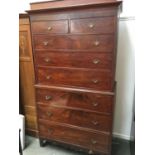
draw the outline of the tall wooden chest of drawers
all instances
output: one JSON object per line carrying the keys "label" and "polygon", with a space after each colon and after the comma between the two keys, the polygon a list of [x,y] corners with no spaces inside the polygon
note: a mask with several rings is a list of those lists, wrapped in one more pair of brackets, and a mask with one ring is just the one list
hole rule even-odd
{"label": "tall wooden chest of drawers", "polygon": [[47,141],[51,141],[60,144],[66,145],[72,148],[77,148],[90,154],[102,154],[111,155],[111,149],[112,128],[113,118],[113,113],[115,94],[115,74],[117,34],[117,23],[121,1],[107,0],[63,0],[61,1],[31,3],[31,8],[28,12],[30,16],[32,39],[34,60],[35,72],[35,78],[36,100],[39,136],[41,147]]}

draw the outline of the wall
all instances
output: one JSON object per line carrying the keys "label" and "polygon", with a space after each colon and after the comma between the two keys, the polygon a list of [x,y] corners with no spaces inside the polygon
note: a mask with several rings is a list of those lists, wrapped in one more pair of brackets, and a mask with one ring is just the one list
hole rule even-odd
{"label": "wall", "polygon": [[117,60],[116,71],[117,91],[116,102],[114,120],[114,127],[113,134],[118,137],[120,137],[126,139],[130,139],[130,134],[132,121],[133,113],[134,93],[134,85],[135,81],[134,76],[134,25],[135,21],[134,18],[128,17],[121,17],[119,23],[118,46]]}
{"label": "wall", "polygon": [[116,101],[114,118],[114,122],[113,135],[120,138],[127,139],[132,139],[134,135],[134,130],[131,131],[133,117],[134,115],[134,96],[135,76],[135,53],[134,49],[135,45],[134,46],[135,40],[134,42],[135,36],[134,37],[135,31],[135,4],[134,0],[124,0],[123,3],[123,10],[120,16],[119,25],[118,41],[118,45],[116,71],[117,90]]}
{"label": "wall", "polygon": [[[134,90],[134,82],[135,84],[134,75],[134,25],[135,21],[134,17],[135,11],[133,0],[124,0],[123,5],[123,11],[120,18],[119,23],[118,45],[117,62],[116,72],[117,90],[116,102],[114,120],[114,124],[113,135],[122,138],[126,139],[130,139],[131,131],[131,126],[133,114]],[[20,5],[19,12],[21,13],[25,11],[23,10],[29,10],[29,4],[30,2],[41,1],[39,0],[29,0],[25,1],[20,1]]]}

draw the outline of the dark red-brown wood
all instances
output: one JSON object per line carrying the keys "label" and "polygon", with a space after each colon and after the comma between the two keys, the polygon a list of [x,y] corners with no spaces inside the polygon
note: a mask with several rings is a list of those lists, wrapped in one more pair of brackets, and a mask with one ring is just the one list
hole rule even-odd
{"label": "dark red-brown wood", "polygon": [[95,18],[99,18],[111,17],[113,16],[115,20],[115,25],[116,27],[117,20],[117,16],[116,16],[118,11],[118,7],[110,6],[112,7],[94,7],[82,8],[72,9],[72,8],[64,10],[57,10],[51,11],[53,10],[40,11],[40,9],[37,13],[33,12],[33,16],[30,16],[31,22],[32,23],[38,21],[51,21],[66,20],[70,21],[70,19],[80,19]]}
{"label": "dark red-brown wood", "polygon": [[68,20],[62,20],[60,21],[41,21],[33,22],[31,28],[32,28],[32,32],[35,34],[39,34],[38,33],[40,34],[44,33],[42,34],[48,33],[46,34],[59,33],[57,34],[62,33],[68,33]]}
{"label": "dark red-brown wood", "polygon": [[108,132],[111,128],[111,123],[112,119],[110,115],[97,114],[90,112],[86,112],[82,110],[76,110],[64,108],[59,107],[55,106],[52,106],[38,105],[38,111],[39,119],[43,119],[55,122],[62,123],[75,126],[87,128],[103,132],[103,131]]}
{"label": "dark red-brown wood", "polygon": [[118,6],[123,2],[120,0],[55,0],[53,3],[52,1],[38,2],[30,3],[31,9],[32,11],[46,9],[57,9],[74,8],[80,7],[95,6]]}
{"label": "dark red-brown wood", "polygon": [[55,50],[59,49],[72,50],[79,50],[94,51],[101,51],[112,52],[114,49],[114,37],[111,35],[81,35],[83,36],[75,35],[54,35],[56,36],[50,35],[35,35],[34,38],[34,49],[38,50],[42,50],[47,49],[45,50],[50,50],[51,48]]}
{"label": "dark red-brown wood", "polygon": [[35,66],[35,77],[36,97],[40,144],[43,145],[44,140],[53,141],[83,149],[90,154],[110,155],[111,149],[112,126],[115,92],[114,90],[115,76],[117,32],[117,21],[119,13],[120,1],[108,0],[65,0],[63,1],[31,3],[31,10],[28,11],[30,15],[33,51]]}
{"label": "dark red-brown wood", "polygon": [[109,153],[109,147],[110,135],[105,133],[101,134],[93,132],[91,132],[87,130],[81,130],[78,128],[73,127],[69,127],[62,125],[59,124],[59,125],[55,123],[56,124],[47,121],[41,120],[39,120],[39,124],[40,136],[48,139],[52,139],[60,141],[65,142],[79,146],[83,148],[90,148],[93,150],[106,153]]}
{"label": "dark red-brown wood", "polygon": [[43,104],[47,106],[63,107],[71,109],[79,109],[85,111],[89,111],[97,113],[101,113],[109,115],[112,113],[113,105],[113,100],[114,96],[112,95],[106,95],[84,92],[72,92],[74,91],[69,92],[60,90],[49,89],[51,90],[45,89],[36,89],[36,102],[40,104]]}
{"label": "dark red-brown wood", "polygon": [[39,67],[36,71],[37,80],[37,84],[55,85],[62,86],[68,86],[73,87],[86,88],[98,90],[107,90],[111,91],[113,89],[114,83],[112,80],[112,76],[110,71],[99,70],[83,69],[65,68],[51,68]]}
{"label": "dark red-brown wood", "polygon": [[70,21],[71,23],[71,30],[70,28],[71,33],[79,34],[83,33],[81,34],[113,34],[115,29],[114,26],[115,28],[115,17],[109,17],[99,18],[98,17],[94,18],[74,19]]}
{"label": "dark red-brown wood", "polygon": [[65,67],[82,68],[91,68],[95,69],[98,68],[107,70],[111,71],[112,69],[112,61],[113,59],[112,54],[108,53],[92,52],[63,52],[45,51],[36,51],[35,53],[35,57],[36,65],[39,66],[43,66],[60,67]]}

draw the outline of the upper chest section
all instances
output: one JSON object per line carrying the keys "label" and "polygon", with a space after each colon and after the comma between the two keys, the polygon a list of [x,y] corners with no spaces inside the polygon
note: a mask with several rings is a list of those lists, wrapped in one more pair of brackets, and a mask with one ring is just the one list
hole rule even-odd
{"label": "upper chest section", "polygon": [[60,10],[42,11],[30,14],[31,26],[31,30],[33,34],[55,34],[53,33],[60,34],[65,34],[69,33],[74,34],[96,34],[109,33],[111,34],[115,32],[115,28],[117,19],[117,7],[92,7],[90,8],[80,8],[72,9],[74,8]]}

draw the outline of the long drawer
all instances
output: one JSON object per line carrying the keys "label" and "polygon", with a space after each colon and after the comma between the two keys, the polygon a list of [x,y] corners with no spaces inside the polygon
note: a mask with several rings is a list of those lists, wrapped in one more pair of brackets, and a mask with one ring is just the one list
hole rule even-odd
{"label": "long drawer", "polygon": [[87,112],[80,110],[73,110],[64,108],[56,107],[52,106],[38,105],[38,113],[39,119],[43,119],[56,122],[68,124],[81,127],[88,128],[101,131],[102,133],[103,131],[110,132],[111,130],[112,124],[112,120],[111,116],[110,116],[99,114],[88,112]]}
{"label": "long drawer", "polygon": [[112,73],[109,71],[100,70],[82,69],[64,68],[50,68],[40,67],[36,69],[37,83],[47,85],[52,85],[67,86],[85,88],[99,90],[112,90],[114,82],[112,78]]}
{"label": "long drawer", "polygon": [[109,134],[97,134],[97,133],[84,130],[79,130],[78,128],[74,128],[68,127],[58,124],[57,125],[43,120],[39,120],[39,129],[40,137],[54,140],[70,144],[75,145],[80,147],[98,151],[107,153],[109,152],[110,136]]}
{"label": "long drawer", "polygon": [[40,51],[36,51],[35,54],[35,61],[37,66],[49,66],[64,67],[68,67],[85,68],[99,68],[109,70],[113,69],[112,68],[112,62],[113,58],[112,54],[108,53],[92,52],[56,52]]}
{"label": "long drawer", "polygon": [[49,50],[53,49],[66,50],[82,50],[89,51],[93,50],[100,51],[112,52],[114,49],[114,41],[115,37],[112,35],[34,35],[33,37],[34,45],[34,49],[39,50]]}
{"label": "long drawer", "polygon": [[94,112],[99,113],[111,114],[113,109],[113,104],[114,96],[112,95],[105,95],[93,93],[83,92],[69,92],[60,90],[44,89],[38,89],[37,87],[36,92],[36,102],[38,103],[42,103],[42,104],[47,106],[62,107],[73,109],[81,109],[84,111],[90,111]]}

